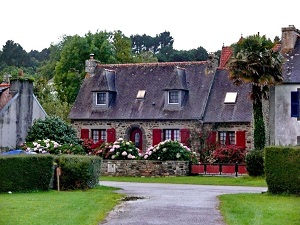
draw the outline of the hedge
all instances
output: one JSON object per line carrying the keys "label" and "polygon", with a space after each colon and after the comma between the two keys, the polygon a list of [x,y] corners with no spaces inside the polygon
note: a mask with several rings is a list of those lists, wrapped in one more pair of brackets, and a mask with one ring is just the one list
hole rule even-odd
{"label": "hedge", "polygon": [[[61,170],[60,181],[60,190],[86,189],[91,188],[98,185],[99,181],[101,166],[101,158],[96,156],[91,156],[69,155],[60,155],[55,158],[55,163],[56,161],[58,168],[59,166]],[[54,182],[55,184],[57,189],[57,182]]]}
{"label": "hedge", "polygon": [[300,147],[286,147],[270,146],[265,148],[265,169],[266,181],[268,186],[268,190],[270,193],[277,194],[285,193],[292,194],[300,195]]}
{"label": "hedge", "polygon": [[0,192],[29,192],[41,190],[50,190],[50,181],[54,171],[53,166],[54,157],[50,155],[7,155],[0,157]]}

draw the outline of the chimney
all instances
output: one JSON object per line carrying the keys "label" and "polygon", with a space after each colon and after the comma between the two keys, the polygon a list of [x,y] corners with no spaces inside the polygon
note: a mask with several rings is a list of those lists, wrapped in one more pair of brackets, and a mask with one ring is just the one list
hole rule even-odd
{"label": "chimney", "polygon": [[282,28],[281,46],[281,52],[283,53],[287,53],[293,50],[298,37],[300,33],[298,29],[296,29],[294,25],[289,25],[289,27]]}
{"label": "chimney", "polygon": [[232,50],[230,46],[223,46],[222,48],[220,62],[219,68],[223,69],[227,66],[226,65],[232,54]]}

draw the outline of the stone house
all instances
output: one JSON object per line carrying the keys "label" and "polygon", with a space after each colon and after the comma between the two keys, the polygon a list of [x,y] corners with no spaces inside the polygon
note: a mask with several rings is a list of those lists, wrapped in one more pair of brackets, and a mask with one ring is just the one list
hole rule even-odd
{"label": "stone house", "polygon": [[187,143],[192,131],[204,126],[213,129],[210,136],[211,140],[220,142],[222,144],[234,144],[244,147],[251,148],[251,136],[252,102],[246,98],[251,87],[246,86],[240,87],[234,86],[228,78],[228,72],[224,67],[231,54],[231,48],[223,47],[219,66],[212,66],[211,61],[193,62],[143,63],[139,64],[101,64],[92,58],[86,61],[86,69],[87,75],[81,87],[78,95],[69,115],[72,124],[77,131],[80,138],[91,138],[96,142],[100,140],[111,142],[119,138],[133,141],[140,150],[144,151],[149,147],[167,139],[177,140],[183,143]]}
{"label": "stone house", "polygon": [[282,84],[274,86],[270,91],[270,108],[269,117],[270,145],[300,145],[300,107],[299,109],[300,101],[300,37],[300,31],[292,25],[289,26],[282,28],[281,45],[280,50],[285,59],[283,74],[284,79]]}
{"label": "stone house", "polygon": [[33,92],[33,84],[31,81],[24,79],[20,79],[18,80],[11,80],[10,83],[4,82],[0,84],[0,150],[13,149],[15,148],[24,142],[29,128],[33,123],[35,119],[45,118],[47,114],[39,103]]}

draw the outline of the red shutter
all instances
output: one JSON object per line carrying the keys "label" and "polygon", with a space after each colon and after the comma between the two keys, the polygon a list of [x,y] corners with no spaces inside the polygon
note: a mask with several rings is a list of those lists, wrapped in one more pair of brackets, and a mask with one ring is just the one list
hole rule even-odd
{"label": "red shutter", "polygon": [[181,129],[180,131],[181,143],[186,144],[184,145],[188,146],[188,140],[190,136],[190,132],[189,129]]}
{"label": "red shutter", "polygon": [[245,148],[246,146],[246,131],[236,131],[236,146],[242,147]]}
{"label": "red shutter", "polygon": [[81,129],[81,136],[80,134],[81,139],[89,139],[89,129]]}
{"label": "red shutter", "polygon": [[209,132],[207,140],[207,144],[216,144],[217,131],[216,133],[216,131],[213,131]]}
{"label": "red shutter", "polygon": [[225,145],[230,145],[231,143],[230,144],[230,139],[229,132],[226,132],[226,136]]}
{"label": "red shutter", "polygon": [[110,128],[112,129],[107,129],[107,142],[115,142],[116,140],[116,132],[114,128]]}
{"label": "red shutter", "polygon": [[152,142],[153,146],[159,144],[161,141],[161,136],[162,130],[160,129],[153,129],[153,133]]}

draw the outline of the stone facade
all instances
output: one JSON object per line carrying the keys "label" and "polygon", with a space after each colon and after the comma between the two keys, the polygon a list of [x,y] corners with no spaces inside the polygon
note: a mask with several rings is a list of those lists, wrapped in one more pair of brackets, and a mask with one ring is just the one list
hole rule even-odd
{"label": "stone facade", "polygon": [[158,120],[160,121],[145,120],[141,121],[137,120],[113,120],[105,121],[101,120],[97,121],[96,120],[84,121],[77,120],[72,122],[73,127],[77,130],[78,137],[80,137],[80,129],[107,129],[114,128],[116,131],[116,138],[124,138],[125,140],[129,140],[129,135],[131,130],[135,128],[139,128],[143,134],[143,151],[145,151],[148,147],[152,146],[152,129],[181,129],[183,128],[191,130],[195,129],[200,124],[196,121],[191,120],[187,120],[175,121],[176,120],[168,121],[164,121]]}
{"label": "stone facade", "polygon": [[[205,124],[204,127],[205,130],[214,130],[218,132],[219,131],[246,131],[246,138],[245,136],[246,142],[246,148],[247,150],[251,150],[252,149],[254,145],[253,140],[253,128],[252,124],[248,123],[216,123],[212,124]],[[218,138],[217,141],[218,143]]]}
{"label": "stone facade", "polygon": [[163,161],[131,160],[103,160],[101,166],[101,175],[108,176],[136,176],[140,177],[143,176],[147,177],[158,176],[184,176],[189,175],[189,161]]}

